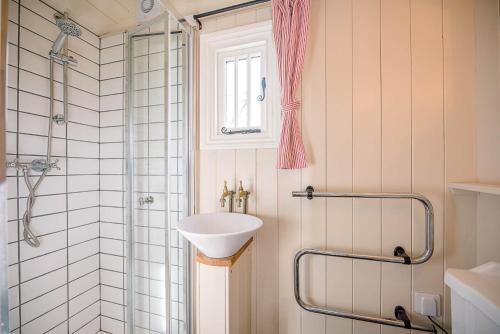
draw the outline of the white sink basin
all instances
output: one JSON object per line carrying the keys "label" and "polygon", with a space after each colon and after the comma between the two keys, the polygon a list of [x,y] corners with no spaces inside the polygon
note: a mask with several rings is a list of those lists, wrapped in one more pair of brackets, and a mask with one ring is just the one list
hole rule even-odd
{"label": "white sink basin", "polygon": [[222,258],[230,256],[236,253],[256,232],[263,224],[262,220],[253,216],[244,214],[223,212],[221,213],[213,213],[196,215],[184,218],[179,222],[178,231],[208,257],[217,258]]}

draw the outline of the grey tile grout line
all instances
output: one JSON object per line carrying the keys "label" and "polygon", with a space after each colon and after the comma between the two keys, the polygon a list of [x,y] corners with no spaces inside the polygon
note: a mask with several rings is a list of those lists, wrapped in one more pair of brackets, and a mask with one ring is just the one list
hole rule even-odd
{"label": "grey tile grout line", "polygon": [[[67,274],[67,284],[66,291],[67,295],[66,297],[67,301],[68,331],[69,334],[70,322],[70,302],[69,298],[70,294],[70,289],[69,280],[70,276],[69,241],[69,212],[67,211],[69,208],[69,190],[68,161],[68,157],[65,160],[66,167],[65,165],[66,183],[66,196],[65,194],[66,202],[66,219],[67,223],[66,234],[66,240],[67,248],[66,252],[67,268],[66,272]],[[65,123],[66,137],[65,142],[66,140],[65,150],[66,148],[66,158],[69,154],[68,147],[68,125],[69,124]],[[68,119],[68,110],[66,110],[66,116]],[[68,41],[66,41],[66,45],[68,45]],[[48,122],[52,121],[50,118]],[[65,83],[69,86],[68,82]]]}
{"label": "grey tile grout line", "polygon": [[[79,139],[71,139],[64,137],[52,136],[53,139],[62,140],[60,141],[64,140],[66,145],[66,147],[68,142],[75,142],[91,144],[99,144],[99,142]],[[47,137],[49,136],[32,133],[18,132],[18,134],[28,138],[31,136],[32,137],[41,137],[45,139],[49,138]],[[36,154],[21,154],[24,155],[38,155]],[[13,132],[9,131],[6,131],[7,134]],[[112,144],[117,142],[111,142],[108,144]],[[67,155],[63,155],[62,157],[67,157]],[[39,155],[43,156],[43,153]],[[56,156],[58,155],[53,155]]]}
{"label": "grey tile grout line", "polygon": [[[78,122],[68,120],[68,124],[73,124],[90,127],[98,129],[99,128],[97,125],[89,124]],[[49,116],[38,114],[33,113],[26,111],[22,111],[22,110],[18,112],[24,114],[31,116],[34,116],[46,118],[49,118]],[[118,127],[120,126],[108,126],[104,128],[109,128]],[[7,110],[17,112],[16,110],[13,110],[9,108],[7,108]],[[14,132],[12,131],[6,130],[6,132]],[[63,138],[61,137],[55,137],[58,138]],[[13,87],[9,87],[7,88],[11,88]]]}
{"label": "grey tile grout line", "polygon": [[[32,70],[22,67],[18,66],[19,69],[31,75],[42,78],[42,79],[49,80],[50,78],[38,73],[32,71]],[[99,98],[99,94],[94,93],[78,87],[77,86],[73,86],[68,84],[68,87],[76,90],[93,96],[94,97]],[[55,79],[55,73],[54,76],[53,82],[60,85],[63,85],[63,82]],[[56,68],[56,66],[55,65],[54,68],[54,73]],[[116,95],[114,94],[108,94],[108,96],[111,95]],[[68,73],[70,69],[68,67]],[[19,48],[23,51],[24,49]],[[10,65],[8,65],[12,67],[14,66]]]}
{"label": "grey tile grout line", "polygon": [[[122,228],[122,235],[123,243],[121,248],[124,255],[122,262],[122,271],[125,272],[127,261],[127,243],[126,238],[127,224],[131,224],[127,220],[125,200],[125,191],[122,191],[121,204],[124,209],[121,210],[122,214],[122,219],[124,223],[124,228]],[[127,96],[126,85],[126,77],[123,78],[122,85],[122,91],[124,92],[123,99],[122,126],[122,133],[123,139],[128,138],[126,123],[128,118],[127,115],[127,111],[129,107],[126,96]],[[122,63],[122,73],[126,75],[125,62],[127,49],[125,45],[125,33],[120,33],[123,44]],[[125,175],[125,169],[126,157],[121,162],[122,184],[122,190],[126,190],[126,182],[128,179]],[[123,319],[127,319],[127,308],[125,305],[127,301],[127,293],[126,290],[122,294],[122,311]],[[122,156],[125,157],[127,150],[127,144],[124,144],[122,148]],[[123,286],[128,288],[126,279],[123,274],[122,281]],[[125,334],[125,325],[124,327],[124,334]]]}
{"label": "grey tile grout line", "polygon": [[[16,158],[19,158],[19,129],[20,89],[19,91],[20,74],[19,67],[16,72],[17,77],[16,88],[16,96],[17,102],[16,109],[17,107],[16,118]],[[21,228],[19,219],[20,217],[20,202],[19,198],[20,180],[20,174],[18,170],[16,170],[17,182],[17,221],[18,239],[22,238],[21,237]],[[19,24],[16,26],[17,30],[17,65],[19,66],[20,62],[20,54],[19,50],[20,42],[20,23],[21,25],[20,9],[21,5],[18,3],[18,7],[17,20]],[[18,279],[18,302],[20,303],[21,295],[21,279],[22,275],[21,270],[21,264],[17,264]],[[19,304],[18,308],[19,334],[22,334],[22,312],[21,307]],[[18,259],[22,258],[21,257],[20,245],[18,243],[17,248]]]}
{"label": "grey tile grout line", "polygon": [[[98,207],[97,205],[93,205],[93,206],[84,207],[73,209],[68,210],[68,212],[74,212],[82,210],[90,209]],[[43,217],[52,215],[59,214],[66,212],[67,211],[59,211],[55,212],[46,214],[35,215],[32,217],[36,218],[39,217]],[[9,220],[9,222],[16,221],[16,219],[12,220]],[[95,191],[88,191],[91,192],[97,192]],[[19,220],[18,218],[17,220]]]}
{"label": "grey tile grout line", "polygon": [[[147,230],[148,238],[147,236],[148,244],[148,253],[147,263],[148,277],[151,277],[151,264],[149,247],[149,243],[151,238],[149,226],[150,226],[150,206],[148,203],[147,208],[147,224],[148,228]],[[148,143],[147,150],[147,160],[148,170],[147,179],[147,183],[148,197],[150,190],[150,177],[149,173],[150,157],[150,146],[149,142],[150,136],[150,130],[149,125],[146,130]],[[147,86],[149,89],[150,79],[150,75],[149,71],[150,67],[150,41],[148,37],[147,42],[147,66],[148,70],[147,77]],[[148,106],[147,113],[147,122],[149,123],[151,117],[150,113],[150,109]],[[152,308],[151,307],[151,299],[148,295],[148,309]],[[151,317],[148,317],[148,328],[151,329]],[[150,280],[148,278],[148,288],[150,294],[151,287]],[[150,99],[148,90],[147,100],[147,104],[149,105]]]}
{"label": "grey tile grout line", "polygon": [[[53,288],[41,294],[26,301],[20,303],[19,306],[21,306],[29,303],[47,295],[68,285],[70,285],[67,283],[63,283],[63,284]],[[99,286],[98,285],[97,283],[89,288],[72,297],[70,299],[68,294],[68,302],[77,298],[81,296],[95,288]],[[63,267],[58,270],[64,268],[66,267]],[[52,309],[48,311],[50,312]]]}
{"label": "grey tile grout line", "polygon": [[[66,192],[65,197],[66,211],[66,300],[67,324],[68,332],[69,334],[70,314],[70,305],[69,298],[70,294],[69,281],[70,276],[69,251],[69,211],[68,213],[69,205],[69,196],[68,194],[69,190],[68,163],[68,126],[66,122],[64,123],[65,129],[65,153],[66,157],[65,162],[65,188]],[[66,119],[69,118],[66,109]],[[53,122],[49,117],[48,122]],[[66,40],[66,47],[68,44]],[[49,106],[50,109],[53,106]]]}
{"label": "grey tile grout line", "polygon": [[[22,325],[24,326],[45,316],[49,313],[58,308],[62,306],[68,302],[66,301],[47,311],[41,314],[30,320],[24,324]],[[70,316],[62,322],[60,323],[68,322],[68,334],[69,334],[69,319],[73,318],[76,315],[82,312],[90,307],[97,302],[99,301],[97,300],[86,306],[81,310],[77,312]]]}
{"label": "grey tile grout line", "polygon": [[[65,286],[66,284],[67,283],[64,284],[59,286],[35,297],[26,302],[21,303],[21,302],[15,306],[9,309],[9,311],[13,310],[20,307],[20,306],[32,301],[33,301],[53,291]],[[68,268],[66,266],[62,266],[58,268],[57,268],[46,273],[25,281],[22,284],[29,282],[42,277],[49,274],[52,274],[62,269]],[[85,277],[97,271],[99,269],[96,269],[92,271],[75,278],[68,283],[70,284],[79,280],[80,279]],[[74,297],[73,298],[69,298],[68,301],[74,299]],[[95,257],[96,254],[91,255]],[[76,297],[80,295],[82,294],[80,294],[75,296]]]}
{"label": "grey tile grout line", "polygon": [[[49,97],[44,95],[40,94],[30,91],[25,90],[18,88],[18,91],[24,93],[33,95],[38,97],[43,98],[47,100],[49,99]],[[74,107],[80,108],[89,111],[99,113],[99,110],[92,109],[87,107],[75,104],[71,102],[68,102],[68,105]],[[54,101],[57,102],[62,103],[63,101],[56,98],[54,98]],[[110,111],[115,111],[113,110],[107,110]],[[118,110],[122,110],[120,109],[115,109]],[[24,69],[21,70],[25,71]]]}
{"label": "grey tile grout line", "polygon": [[[18,258],[18,262],[12,263],[9,267],[16,264],[21,263],[53,253],[66,248],[66,247],[53,251],[48,252],[29,258],[25,260],[19,260]],[[99,221],[95,221],[87,223],[77,226],[68,228],[68,230],[75,230],[79,228],[80,227],[86,227],[97,224],[98,222]],[[43,234],[38,234],[38,237],[41,237],[50,236],[55,234],[59,234],[65,231],[66,231],[66,229],[63,229],[59,230]],[[68,246],[69,248],[80,245],[83,243],[91,241],[95,239],[96,238],[92,238],[76,243],[72,244]],[[23,240],[23,239],[18,238],[18,240],[10,242],[9,243],[9,244],[13,244],[24,241]]]}
{"label": "grey tile grout line", "polygon": [[[40,54],[32,50],[20,46],[19,49],[24,51],[28,52],[33,55],[44,59],[47,60],[50,58],[45,55]],[[71,71],[74,72],[78,73],[90,79],[97,81],[99,81],[99,79],[94,77],[88,73],[82,72],[75,68],[71,68]],[[68,51],[80,57],[80,55],[71,50]],[[9,42],[10,45],[15,45],[13,44]],[[9,66],[15,66],[13,65],[9,64]],[[24,27],[21,28],[25,29]]]}
{"label": "grey tile grout line", "polygon": [[101,277],[101,110],[101,60],[101,53],[102,51],[101,46],[102,42],[102,38],[99,38],[99,52],[98,56],[99,62],[98,71],[99,81],[98,85],[99,103],[98,105],[99,109],[98,125],[99,129],[98,138],[99,136],[98,155],[98,165],[99,183],[98,187],[99,191],[98,196],[98,207],[99,205],[98,213],[99,229],[98,233],[99,239],[98,248],[99,256],[99,265],[98,263],[99,271],[99,330],[102,330],[102,308]]}

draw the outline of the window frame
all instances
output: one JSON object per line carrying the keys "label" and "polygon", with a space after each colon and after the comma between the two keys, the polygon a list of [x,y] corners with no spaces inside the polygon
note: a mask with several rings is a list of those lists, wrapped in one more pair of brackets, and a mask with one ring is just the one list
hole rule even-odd
{"label": "window frame", "polygon": [[[272,33],[272,25],[271,20],[210,33],[205,33],[200,36],[200,79],[199,83],[200,95],[200,149],[255,148],[274,148],[278,146],[281,121],[280,112],[280,93],[277,72],[276,58]],[[220,128],[221,120],[224,114],[221,106],[225,99],[222,80],[224,69],[221,63],[225,55],[237,55],[245,53],[250,54],[254,52],[245,50],[260,50],[261,56],[261,72],[266,79],[266,98],[261,103],[261,133],[233,134],[229,135],[221,133]]]}

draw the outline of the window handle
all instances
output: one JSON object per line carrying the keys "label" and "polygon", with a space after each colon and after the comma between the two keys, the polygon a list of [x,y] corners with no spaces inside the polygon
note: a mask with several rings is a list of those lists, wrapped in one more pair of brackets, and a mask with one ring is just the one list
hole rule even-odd
{"label": "window handle", "polygon": [[266,96],[266,78],[264,77],[262,77],[261,82],[262,94],[258,96],[257,95],[257,100],[261,102],[264,101],[264,100]]}
{"label": "window handle", "polygon": [[221,129],[221,133],[226,135],[239,134],[259,133],[261,132],[261,129],[252,129],[234,130],[230,130],[225,127],[222,127]]}

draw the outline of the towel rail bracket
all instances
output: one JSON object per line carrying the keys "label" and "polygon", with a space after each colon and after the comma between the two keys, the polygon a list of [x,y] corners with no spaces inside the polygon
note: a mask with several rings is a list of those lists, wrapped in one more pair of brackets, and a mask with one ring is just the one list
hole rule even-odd
{"label": "towel rail bracket", "polygon": [[408,256],[405,250],[402,246],[396,246],[393,253],[395,257],[402,257],[404,261],[404,264],[410,265],[411,263],[411,259],[409,255]]}
{"label": "towel rail bracket", "polygon": [[405,329],[411,329],[411,322],[404,307],[400,305],[399,305],[395,307],[395,311],[394,311],[396,319],[403,321]]}

